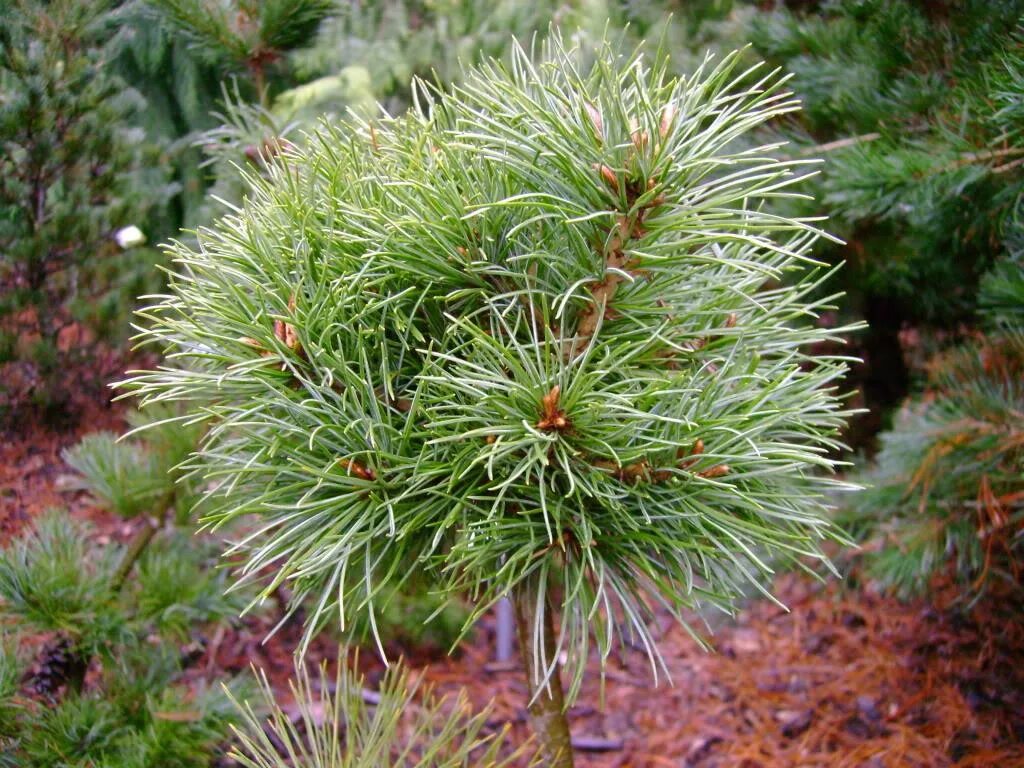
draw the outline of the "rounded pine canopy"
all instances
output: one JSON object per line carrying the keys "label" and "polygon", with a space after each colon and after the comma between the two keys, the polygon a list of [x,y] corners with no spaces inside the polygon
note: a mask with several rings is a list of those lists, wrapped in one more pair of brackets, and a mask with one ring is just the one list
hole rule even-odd
{"label": "rounded pine canopy", "polygon": [[[830,272],[810,255],[819,232],[812,222],[779,213],[807,161],[781,158],[779,145],[758,143],[758,128],[798,107],[776,74],[745,66],[742,52],[676,79],[663,62],[622,56],[606,45],[590,56],[593,66],[555,40],[537,61],[518,48],[508,68],[494,62],[467,74],[466,82],[402,117],[326,125],[278,157],[238,210],[198,233],[197,245],[172,244],[177,267],[167,294],[143,312],[144,337],[161,344],[169,356],[159,371],[135,372],[126,385],[148,401],[185,399],[212,428],[194,466],[211,480],[210,524],[255,515],[249,534],[238,546],[247,557],[240,579],[289,585],[296,603],[307,601],[310,633],[333,616],[373,615],[387,591],[412,576],[473,596],[479,613],[512,589],[535,594],[541,617],[551,594],[562,619],[557,644],[578,682],[592,639],[606,657],[620,631],[632,633],[658,659],[648,622],[659,606],[676,614],[707,602],[725,608],[777,566],[824,558],[818,542],[836,534],[824,513],[837,436],[847,414],[835,388],[846,367],[842,356],[808,351],[835,348],[840,331],[821,328],[815,317],[833,301],[820,288]],[[553,659],[539,629],[533,633],[536,658]]]}

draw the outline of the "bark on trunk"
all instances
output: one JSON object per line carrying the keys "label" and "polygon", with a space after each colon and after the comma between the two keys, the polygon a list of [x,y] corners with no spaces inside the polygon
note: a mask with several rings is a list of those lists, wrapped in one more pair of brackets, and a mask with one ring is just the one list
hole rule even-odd
{"label": "bark on trunk", "polygon": [[[571,739],[560,673],[560,665],[556,667],[547,684],[536,690],[538,676],[533,655],[533,634],[537,618],[536,591],[524,587],[512,595],[518,641],[528,688],[536,696],[528,708],[531,725],[537,738],[544,760],[543,765],[553,768],[573,768],[573,759]],[[555,648],[555,637],[551,605],[546,603],[542,623],[545,660],[549,665]]]}

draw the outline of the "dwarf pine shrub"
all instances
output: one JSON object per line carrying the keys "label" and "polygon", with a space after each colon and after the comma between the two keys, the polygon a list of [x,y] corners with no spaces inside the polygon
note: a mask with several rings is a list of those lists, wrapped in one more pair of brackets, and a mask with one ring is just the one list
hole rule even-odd
{"label": "dwarf pine shrub", "polygon": [[138,557],[138,576],[127,582],[117,573],[131,549],[95,540],[87,526],[77,524],[58,511],[40,517],[29,532],[0,552],[0,742],[0,767],[41,768],[64,766],[182,767],[211,764],[228,736],[228,723],[237,718],[221,686],[185,685],[182,674],[189,658],[180,650],[194,630],[237,614],[239,598],[224,597],[225,574],[209,567],[210,546],[200,548],[183,536],[162,535]]}
{"label": "dwarf pine shrub", "polygon": [[148,402],[186,401],[210,423],[204,447],[191,465],[212,483],[206,522],[216,527],[250,514],[258,521],[237,548],[247,557],[238,579],[291,587],[295,607],[308,601],[307,638],[333,617],[344,625],[363,615],[373,625],[384,595],[413,574],[430,574],[445,594],[468,593],[477,606],[467,625],[505,594],[513,597],[527,671],[536,692],[531,707],[549,764],[571,764],[559,664],[570,672],[569,702],[577,694],[592,645],[603,661],[626,632],[646,649],[656,673],[659,653],[649,625],[655,612],[712,606],[726,610],[775,568],[826,560],[819,543],[838,534],[824,515],[838,433],[846,414],[836,387],[847,363],[837,355],[810,355],[811,344],[840,341],[842,330],[820,328],[814,318],[834,300],[818,289],[830,273],[811,254],[820,233],[812,219],[785,218],[771,211],[805,160],[780,160],[753,132],[798,108],[775,73],[742,66],[738,53],[678,79],[663,64],[599,49],[591,68],[555,41],[537,63],[518,48],[508,68],[494,62],[468,73],[464,83],[407,115],[351,124],[325,124],[302,145],[281,152],[241,206],[198,235],[198,245],[171,244],[177,267],[167,293],[142,312],[143,336],[168,355],[160,369],[135,373],[125,386]]}

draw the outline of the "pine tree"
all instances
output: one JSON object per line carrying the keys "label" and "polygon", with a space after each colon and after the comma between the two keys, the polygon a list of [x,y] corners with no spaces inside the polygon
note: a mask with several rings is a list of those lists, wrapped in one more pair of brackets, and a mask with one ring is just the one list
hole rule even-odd
{"label": "pine tree", "polygon": [[882,425],[881,415],[905,398],[917,373],[905,364],[897,335],[906,327],[949,335],[973,321],[979,278],[1010,250],[1011,227],[1024,198],[1024,139],[1019,129],[1020,105],[1024,99],[1022,52],[1024,3],[1019,0],[932,2],[917,0],[839,0],[821,6],[754,14],[743,30],[761,56],[793,73],[792,87],[805,106],[799,117],[774,126],[780,135],[793,142],[790,155],[828,153],[828,162],[820,175],[807,179],[805,190],[821,200],[847,245],[822,252],[823,259],[850,264],[834,287],[848,292],[847,311],[868,321],[869,329],[862,341],[867,367],[861,374],[874,430]]}
{"label": "pine tree", "polygon": [[210,550],[180,536],[164,535],[137,560],[138,571],[129,581],[120,577],[120,568],[131,552],[114,544],[97,543],[87,527],[74,523],[62,512],[53,512],[36,521],[34,528],[0,554],[0,620],[6,627],[0,651],[0,765],[24,768],[107,765],[122,768],[186,768],[209,763],[227,738],[229,722],[236,718],[229,699],[220,688],[187,687],[179,682],[183,661],[177,649],[189,636],[189,630],[237,614],[240,598],[224,598],[224,575],[209,567]]}
{"label": "pine tree", "polygon": [[192,226],[200,220],[198,212],[204,202],[208,184],[202,164],[205,157],[195,144],[197,135],[215,126],[214,114],[221,94],[222,70],[196,50],[195,46],[173,26],[162,22],[145,3],[137,0],[118,7],[117,19],[121,31],[111,65],[121,78],[142,95],[147,105],[137,124],[146,129],[148,139],[162,146],[161,165],[171,168],[177,190],[167,208],[150,217],[146,231],[152,233],[152,242],[160,242],[175,235],[183,226]]}
{"label": "pine tree", "polygon": [[270,104],[270,77],[287,52],[305,45],[313,39],[321,22],[337,10],[337,0],[232,0],[228,3],[217,0],[147,0],[159,13],[158,17],[189,38],[201,56],[227,73],[245,73],[253,85],[258,103],[265,108]]}
{"label": "pine tree", "polygon": [[410,88],[417,77],[426,82],[450,85],[458,80],[463,67],[491,58],[504,59],[510,53],[513,34],[523,40],[557,25],[564,33],[598,37],[617,10],[601,0],[588,0],[573,8],[555,0],[525,3],[514,0],[450,0],[443,2],[416,0],[394,0],[386,3],[351,3],[323,24],[314,44],[291,55],[297,75],[303,79],[347,73],[364,75],[375,98],[396,113],[410,106],[412,95]]}
{"label": "pine tree", "polygon": [[[414,97],[412,86],[417,81],[444,88],[461,81],[465,68],[494,58],[507,64],[512,54],[512,39],[544,39],[552,28],[565,37],[592,45],[610,30],[622,45],[664,44],[664,49],[689,60],[690,49],[701,43],[701,57],[715,41],[713,33],[705,33],[733,10],[733,0],[688,0],[684,12],[656,0],[580,0],[571,4],[555,0],[539,0],[529,3],[512,0],[391,0],[385,2],[345,4],[322,24],[314,43],[288,55],[296,78],[322,86],[344,83],[359,96],[370,95],[370,107],[379,102],[395,115],[409,107]],[[336,110],[340,88],[321,94],[321,111]],[[361,108],[365,98],[358,98],[356,106]]]}
{"label": "pine tree", "polygon": [[815,13],[777,12],[753,16],[749,29],[758,52],[794,73],[792,85],[805,106],[799,118],[781,131],[802,146],[829,152],[829,164],[815,183],[836,224],[861,252],[848,276],[865,282],[872,297],[905,303],[908,320],[946,323],[971,316],[977,279],[1004,252],[1008,229],[1024,188],[1021,137],[1014,118],[1022,97],[1020,20],[1024,18],[1024,1],[926,3],[909,0],[840,0]]}
{"label": "pine tree", "polygon": [[[810,254],[821,233],[810,220],[768,214],[764,203],[785,197],[801,161],[779,161],[774,147],[735,143],[759,126],[798,107],[774,74],[740,67],[737,54],[677,80],[641,58],[621,58],[605,45],[588,71],[555,40],[539,65],[517,48],[510,70],[494,62],[468,74],[467,82],[405,117],[323,126],[305,147],[286,148],[236,213],[199,232],[198,245],[170,248],[179,265],[168,294],[143,312],[144,336],[169,355],[160,370],[138,372],[124,385],[148,402],[175,400],[197,403],[211,430],[191,468],[215,483],[206,520],[215,527],[253,513],[261,523],[238,548],[247,555],[242,584],[269,577],[262,595],[287,583],[297,606],[309,600],[306,640],[335,614],[344,625],[363,614],[373,626],[383,598],[413,572],[429,572],[449,594],[468,592],[477,606],[467,625],[505,595],[513,598],[532,697],[529,708],[548,765],[571,765],[566,705],[577,696],[592,643],[603,661],[626,633],[648,650],[655,673],[659,656],[650,625],[654,605],[683,620],[682,610],[707,604],[724,610],[777,566],[825,560],[819,541],[839,536],[824,513],[832,459],[845,413],[835,388],[847,365],[843,357],[808,355],[808,345],[842,337],[813,323],[832,298],[810,298],[829,274]],[[562,688],[563,660],[571,685]]]}
{"label": "pine tree", "polygon": [[154,516],[158,526],[165,520],[187,525],[200,493],[195,480],[184,476],[180,466],[199,445],[203,432],[200,425],[194,423],[182,424],[177,410],[167,407],[153,407],[144,414],[129,412],[126,418],[133,431],[142,430],[144,435],[121,436],[106,430],[86,435],[78,444],[62,452],[62,458],[77,474],[71,486],[85,490],[106,510],[128,519]]}
{"label": "pine tree", "polygon": [[989,329],[931,359],[928,383],[922,396],[910,399],[901,410],[893,428],[882,435],[882,448],[873,467],[861,474],[867,489],[844,514],[842,522],[869,542],[868,573],[904,595],[922,594],[940,577],[954,582],[965,605],[985,595],[994,584],[1019,600],[1024,582],[1024,435],[1020,415],[1024,409],[1024,263],[1017,252],[1003,259],[982,279],[979,299]]}
{"label": "pine tree", "polygon": [[114,238],[118,230],[139,223],[146,210],[170,191],[143,169],[148,149],[130,121],[143,106],[139,96],[107,71],[113,31],[109,4],[75,1],[5,0],[0,6],[4,23],[0,32],[0,234],[0,325],[6,359],[21,359],[30,369],[20,390],[14,386],[14,375],[4,375],[7,405],[17,407],[25,396],[59,412],[68,396],[64,365],[90,349],[97,335],[124,325],[124,310],[146,284],[136,279],[140,261],[144,272],[153,259],[124,253]]}
{"label": "pine tree", "polygon": [[[156,40],[171,57],[172,69],[161,72],[173,84],[176,97],[195,101],[204,96],[201,120],[193,115],[187,126],[175,126],[180,172],[192,181],[191,194],[184,195],[185,222],[190,227],[210,221],[225,206],[239,202],[244,186],[244,171],[261,172],[263,164],[295,128],[295,111],[286,105],[297,100],[287,55],[313,41],[321,23],[339,10],[336,0],[288,0],[221,2],[202,0],[145,0],[136,16],[153,28],[140,38]],[[148,60],[131,49],[131,62]],[[206,73],[206,82],[196,85],[197,72]],[[182,82],[190,85],[180,97],[177,93]],[[152,73],[141,80],[152,87]],[[279,98],[285,105],[275,109]],[[138,65],[132,69],[139,76]]]}
{"label": "pine tree", "polygon": [[31,530],[0,552],[0,623],[6,627],[0,658],[0,764],[31,768],[103,765],[144,768],[159,765],[186,768],[207,764],[229,738],[228,724],[238,718],[230,701],[230,689],[245,690],[232,680],[226,696],[222,686],[186,685],[180,679],[189,657],[179,649],[205,627],[233,620],[249,599],[243,594],[228,591],[227,574],[214,566],[216,546],[209,538],[197,539],[188,532],[198,489],[177,467],[196,447],[203,431],[197,424],[185,424],[167,407],[155,407],[143,417],[134,412],[127,417],[134,427],[147,427],[143,436],[118,440],[114,433],[92,433],[63,455],[77,475],[77,487],[88,492],[99,505],[136,525],[136,535],[124,545],[100,541],[89,528],[56,509],[36,520]]}
{"label": "pine tree", "polygon": [[[749,25],[756,49],[794,72],[793,87],[805,103],[801,118],[777,128],[798,145],[794,152],[828,151],[829,161],[820,177],[807,182],[834,215],[840,232],[851,242],[828,257],[852,262],[843,279],[854,295],[850,307],[866,316],[872,327],[866,342],[873,410],[880,424],[888,406],[900,406],[891,429],[881,433],[876,464],[857,477],[869,487],[843,513],[839,521],[865,540],[867,572],[902,594],[921,594],[944,579],[958,585],[965,604],[985,594],[994,583],[1018,591],[1020,583],[1020,494],[1024,488],[1020,448],[1021,309],[1024,293],[1021,256],[1024,204],[1024,134],[1020,127],[1024,95],[1024,4],[1019,1],[940,3],[839,0],[817,11],[782,11],[753,15]],[[897,334],[909,327],[922,339],[921,372],[906,363]],[[921,389],[901,404],[916,375],[923,378]]]}

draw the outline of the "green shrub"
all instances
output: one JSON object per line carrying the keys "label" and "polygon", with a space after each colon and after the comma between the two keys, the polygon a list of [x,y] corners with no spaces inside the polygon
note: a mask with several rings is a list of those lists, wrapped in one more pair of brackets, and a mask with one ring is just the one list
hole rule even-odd
{"label": "green shrub", "polygon": [[845,412],[835,389],[847,360],[806,351],[816,342],[840,342],[843,329],[824,330],[813,321],[832,299],[811,297],[828,275],[810,253],[820,234],[812,220],[778,217],[764,206],[784,197],[802,161],[779,161],[773,147],[739,144],[753,129],[798,107],[775,76],[741,68],[735,55],[682,79],[603,47],[589,70],[556,43],[539,65],[520,49],[509,69],[490,63],[415,114],[350,125],[326,125],[303,147],[285,149],[235,214],[200,232],[196,248],[177,243],[170,251],[183,268],[172,278],[170,295],[142,312],[148,338],[170,357],[160,370],[139,372],[125,385],[144,399],[200,401],[210,432],[196,463],[217,486],[206,520],[215,526],[255,514],[256,531],[235,548],[247,556],[240,581],[267,580],[263,595],[287,583],[297,606],[310,599],[306,639],[336,614],[345,625],[360,615],[375,621],[379,597],[416,573],[428,574],[448,594],[471,594],[477,616],[506,594],[514,596],[530,683],[541,691],[532,703],[548,760],[565,761],[568,747],[558,676],[559,656],[567,659],[575,697],[594,636],[602,658],[610,654],[619,630],[635,633],[657,667],[658,651],[648,623],[654,603],[676,613],[708,603],[724,610],[774,566],[825,560],[818,543],[839,536],[825,514],[825,492]]}
{"label": "green shrub", "polygon": [[269,79],[288,51],[301,47],[312,40],[321,22],[338,9],[338,0],[264,0],[256,4],[245,0],[146,0],[157,12],[157,18],[190,41],[199,55],[227,73],[246,73],[251,80],[258,102],[265,107],[270,104]]}
{"label": "green shrub", "polygon": [[87,529],[55,511],[40,519],[29,533],[0,554],[0,623],[4,628],[4,642],[0,654],[0,764],[23,768],[112,766],[122,768],[207,765],[227,738],[227,724],[234,717],[220,688],[186,688],[178,681],[183,667],[177,648],[190,629],[221,621],[241,610],[240,598],[225,598],[224,574],[210,569],[209,549],[182,537],[160,535],[139,558],[139,579],[122,584],[116,576],[130,550],[115,544],[99,544]]}
{"label": "green shrub", "polygon": [[138,444],[120,442],[116,434],[104,431],[90,434],[64,453],[64,461],[81,475],[78,486],[87,490],[107,508],[125,517],[132,517],[152,509],[165,497],[170,480],[159,470],[159,465]]}
{"label": "green shrub", "polygon": [[116,551],[111,548],[94,551],[85,537],[60,514],[52,514],[40,520],[28,535],[10,545],[0,562],[0,593],[3,597],[5,614],[20,616],[24,621],[48,631],[62,631],[69,627],[78,628],[89,641],[85,643],[90,649],[99,643],[92,633],[105,634],[116,622],[116,617],[111,614],[108,603],[110,581],[115,568]]}

